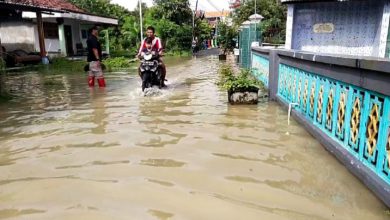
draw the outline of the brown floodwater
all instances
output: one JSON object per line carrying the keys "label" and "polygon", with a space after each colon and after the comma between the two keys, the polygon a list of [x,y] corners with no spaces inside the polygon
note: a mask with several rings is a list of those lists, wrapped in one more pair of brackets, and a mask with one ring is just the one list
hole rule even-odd
{"label": "brown floodwater", "polygon": [[195,59],[177,59],[168,61],[168,88],[161,92],[153,91],[152,96],[144,97],[140,91],[140,81],[134,69],[127,71],[106,74],[107,89],[88,89],[84,73],[64,73],[42,74],[32,71],[21,73],[12,73],[7,76],[7,83],[16,98],[7,103],[0,104],[0,219],[29,219],[34,220],[51,219],[108,219],[165,220],[172,219],[213,220],[306,219],[310,220],[335,219],[371,220],[390,219],[390,212],[364,185],[349,172],[294,120],[287,127],[287,112],[275,103],[263,101],[256,106],[228,106],[226,93],[216,87],[218,61],[214,56]]}

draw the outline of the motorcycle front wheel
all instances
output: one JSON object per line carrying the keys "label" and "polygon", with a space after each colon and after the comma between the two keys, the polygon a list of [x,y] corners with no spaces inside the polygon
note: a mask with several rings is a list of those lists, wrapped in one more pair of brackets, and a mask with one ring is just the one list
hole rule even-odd
{"label": "motorcycle front wheel", "polygon": [[142,89],[143,93],[145,89],[146,88],[150,87],[148,86],[149,82],[149,74],[145,73],[143,74],[142,75]]}

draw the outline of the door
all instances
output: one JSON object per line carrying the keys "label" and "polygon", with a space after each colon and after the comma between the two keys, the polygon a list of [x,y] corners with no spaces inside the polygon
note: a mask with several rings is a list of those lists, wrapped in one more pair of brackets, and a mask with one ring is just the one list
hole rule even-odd
{"label": "door", "polygon": [[65,38],[67,54],[68,56],[72,56],[74,55],[72,35],[72,30],[70,25],[64,25]]}

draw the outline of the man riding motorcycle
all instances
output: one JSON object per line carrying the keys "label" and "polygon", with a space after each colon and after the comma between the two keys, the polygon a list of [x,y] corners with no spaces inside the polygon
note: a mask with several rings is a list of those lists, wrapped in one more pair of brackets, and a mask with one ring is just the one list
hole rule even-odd
{"label": "man riding motorcycle", "polygon": [[[166,67],[161,58],[163,54],[163,50],[161,40],[157,37],[155,35],[155,31],[154,27],[150,26],[148,27],[147,28],[147,33],[146,31],[147,38],[144,39],[141,43],[141,45],[137,56],[140,57],[143,50],[144,51],[146,48],[146,39],[151,39],[152,41],[152,49],[158,51],[158,52],[160,56],[159,60],[161,64],[160,65],[161,69],[161,73],[163,81],[163,85],[164,87],[166,86],[164,82],[165,81],[166,73]],[[141,75],[140,72],[140,67],[139,70],[139,75]]]}
{"label": "man riding motorcycle", "polygon": [[145,41],[146,47],[147,48],[143,49],[139,58],[141,60],[140,71],[140,76],[142,80],[142,90],[143,92],[145,88],[148,88],[154,85],[158,85],[160,89],[164,86],[162,75],[162,71],[160,58],[158,50],[152,48],[152,44],[153,40],[151,38],[147,38]]}

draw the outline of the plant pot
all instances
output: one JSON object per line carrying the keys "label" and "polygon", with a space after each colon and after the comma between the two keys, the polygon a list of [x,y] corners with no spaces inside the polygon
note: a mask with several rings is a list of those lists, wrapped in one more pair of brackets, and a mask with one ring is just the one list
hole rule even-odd
{"label": "plant pot", "polygon": [[228,99],[229,103],[234,105],[235,104],[257,104],[258,102],[258,92],[259,88],[255,87],[251,87],[247,88],[240,88],[233,90],[229,90],[228,93]]}
{"label": "plant pot", "polygon": [[219,60],[226,60],[226,54],[219,54]]}

